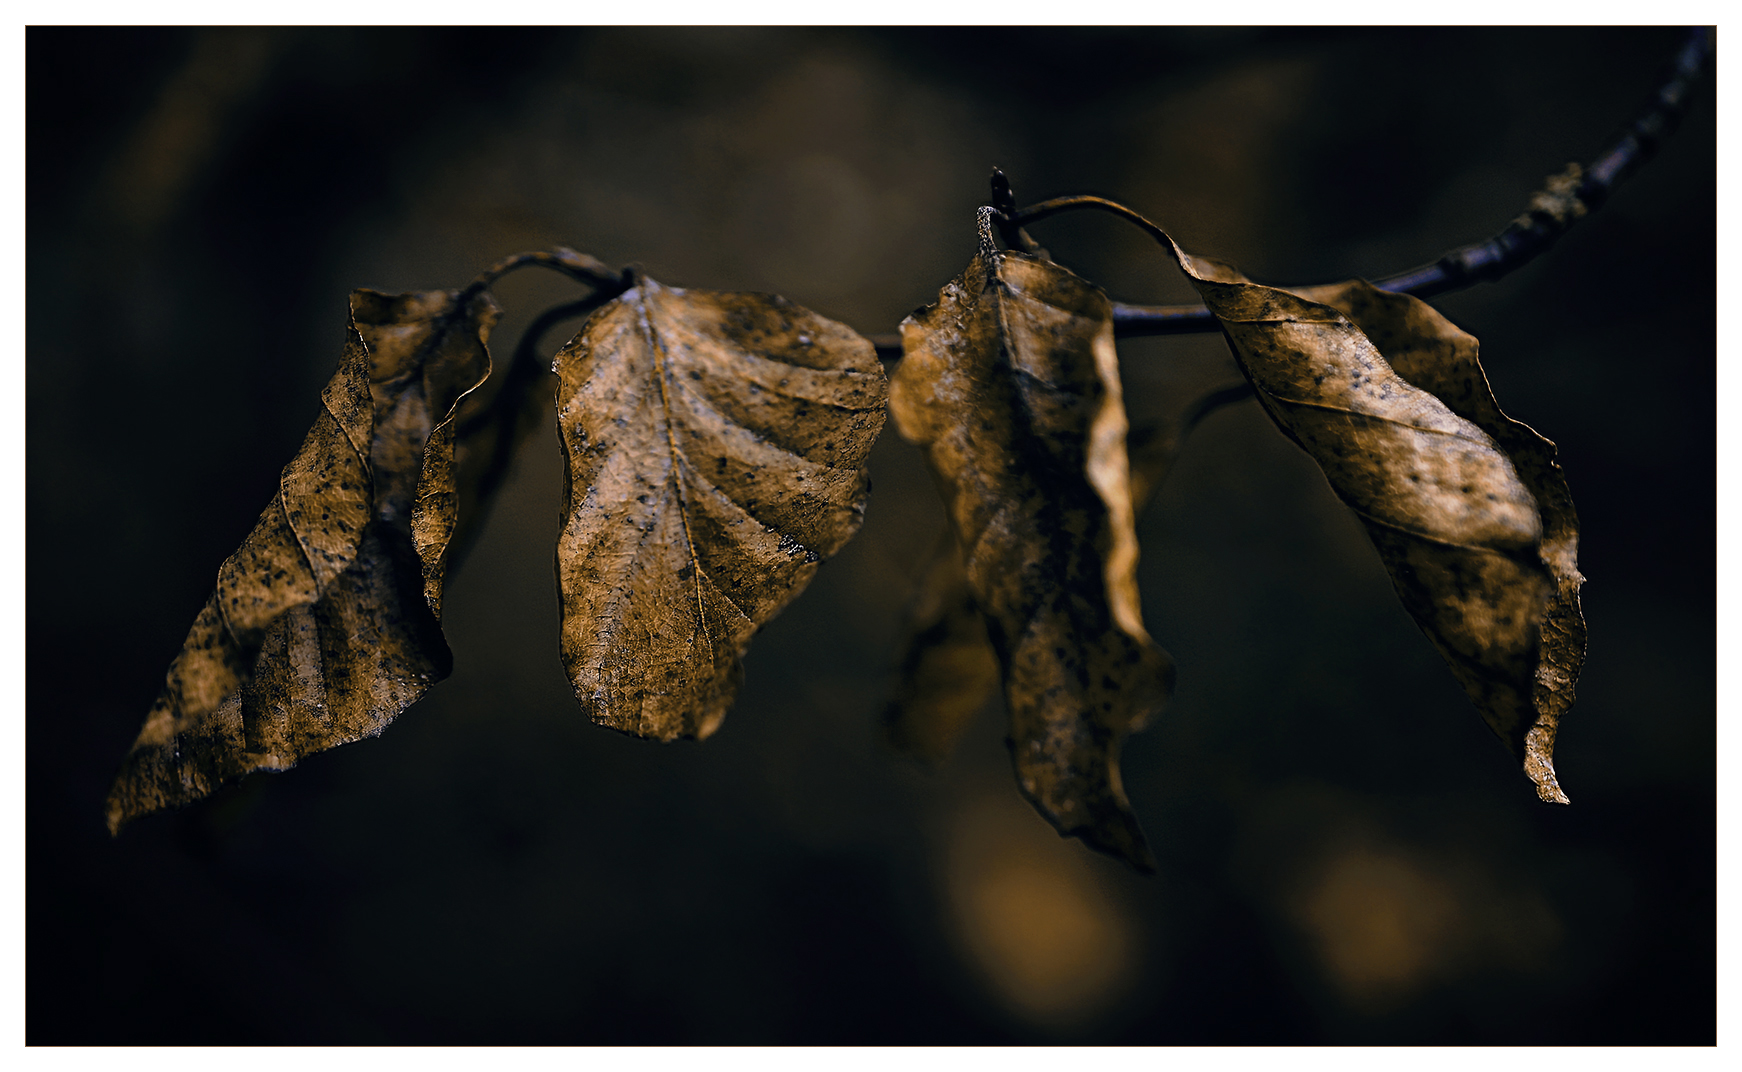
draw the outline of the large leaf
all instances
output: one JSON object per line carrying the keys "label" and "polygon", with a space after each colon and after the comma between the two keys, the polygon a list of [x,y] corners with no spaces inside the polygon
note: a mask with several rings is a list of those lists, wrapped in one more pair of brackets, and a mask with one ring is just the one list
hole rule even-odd
{"label": "large leaf", "polygon": [[432,292],[388,296],[361,289],[351,296],[351,321],[340,367],[323,391],[321,412],[252,532],[225,564],[111,790],[106,809],[111,833],[141,814],[194,801],[252,770],[285,770],[305,755],[376,734],[451,669],[451,656],[438,624],[447,547],[454,527],[453,418],[460,399],[490,374],[487,337],[500,312],[487,295]]}
{"label": "large leaf", "polygon": [[891,385],[890,409],[903,436],[924,448],[964,555],[966,577],[1002,668],[1017,781],[1026,797],[1060,830],[1146,870],[1154,865],[1120,781],[1119,743],[1161,707],[1171,687],[1172,662],[1143,629],[1134,577],[1137,553],[1125,442],[1127,426],[1112,336],[1111,305],[1103,292],[1056,265],[1018,252],[997,250],[990,237],[989,209],[980,214],[980,248],[964,273],[941,290],[938,302],[902,322],[904,356]]}
{"label": "large leaf", "polygon": [[1577,520],[1553,444],[1500,411],[1478,359],[1476,341],[1415,297],[1382,292],[1361,281],[1290,292],[1254,284],[1226,265],[1173,248],[1176,258],[1224,329],[1238,361],[1272,420],[1318,463],[1334,491],[1362,520],[1407,610],[1442,654],[1489,726],[1516,755],[1543,801],[1565,803],[1551,755],[1559,723],[1570,704],[1584,653],[1585,627],[1578,601]]}
{"label": "large leaf", "polygon": [[872,344],[847,328],[775,296],[680,290],[644,279],[598,311],[555,360],[559,436],[567,459],[564,524],[556,555],[562,606],[562,655],[578,699],[592,719],[612,729],[661,740],[708,737],[719,725],[741,681],[741,659],[753,633],[802,591],[824,558],[836,552],[860,527],[869,486],[864,461],[885,419],[887,384]]}

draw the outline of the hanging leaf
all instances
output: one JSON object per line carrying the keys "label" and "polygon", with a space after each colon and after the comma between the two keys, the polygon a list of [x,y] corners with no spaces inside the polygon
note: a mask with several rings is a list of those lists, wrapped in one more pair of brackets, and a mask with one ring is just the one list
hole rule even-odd
{"label": "hanging leaf", "polygon": [[594,721],[622,732],[664,740],[706,737],[718,728],[742,678],[741,660],[752,634],[804,589],[823,559],[838,551],[860,526],[870,485],[864,461],[884,422],[887,386],[872,344],[847,328],[775,296],[680,290],[644,278],[599,311],[555,358],[559,436],[568,462],[563,527],[557,557],[562,614],[562,655],[578,699]]}
{"label": "hanging leaf", "polygon": [[[896,749],[935,766],[949,758],[970,722],[1000,684],[998,661],[973,595],[953,532],[946,532],[934,546],[903,617],[899,648],[897,693],[884,714],[889,741]],[[1140,516],[1164,480],[1185,435],[1204,415],[1227,400],[1250,395],[1242,383],[1238,392],[1217,391],[1196,400],[1181,416],[1136,430],[1128,437],[1129,479],[1134,516]]]}
{"label": "hanging leaf", "polygon": [[1553,444],[1499,410],[1477,357],[1477,343],[1416,297],[1382,292],[1361,281],[1290,292],[1253,284],[1227,265],[1171,248],[1224,330],[1238,361],[1275,424],[1317,461],[1334,491],[1363,521],[1404,605],[1444,657],[1489,726],[1519,758],[1543,801],[1567,803],[1553,770],[1552,749],[1560,719],[1570,705],[1586,642],[1578,598],[1577,521]]}
{"label": "hanging leaf", "polygon": [[285,770],[305,755],[376,734],[452,668],[439,623],[447,546],[454,527],[453,420],[460,399],[489,375],[488,335],[500,312],[488,296],[435,291],[391,296],[360,289],[351,296],[351,321],[341,365],[322,393],[323,408],[295,458],[282,471],[279,490],[243,544],[220,568],[216,589],[200,613],[111,791],[106,810],[111,833],[142,814],[191,802],[254,770]]}
{"label": "hanging leaf", "polygon": [[899,750],[936,766],[948,759],[971,720],[992,694],[1000,680],[998,661],[973,595],[953,532],[946,531],[934,546],[903,616],[896,694],[884,714],[888,741]]}
{"label": "hanging leaf", "polygon": [[1143,629],[1134,577],[1137,554],[1125,443],[1126,428],[1108,298],[1101,291],[1053,263],[993,246],[988,208],[980,214],[980,249],[963,274],[943,288],[938,302],[902,322],[904,357],[891,385],[890,409],[903,436],[924,449],[965,556],[965,574],[999,659],[1010,716],[1013,759],[1020,789],[1056,828],[1148,871],[1154,864],[1120,782],[1119,743],[1161,707],[1171,687],[1172,662]]}

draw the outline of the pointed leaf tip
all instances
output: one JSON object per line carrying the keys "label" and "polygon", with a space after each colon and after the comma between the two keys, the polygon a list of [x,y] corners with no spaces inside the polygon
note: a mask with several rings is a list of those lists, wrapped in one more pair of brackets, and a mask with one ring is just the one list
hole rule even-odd
{"label": "pointed leaf tip", "polygon": [[1543,802],[1566,805],[1571,802],[1558,783],[1552,760],[1554,733],[1553,725],[1534,725],[1526,735],[1524,769],[1535,785],[1539,797]]}
{"label": "pointed leaf tip", "polygon": [[452,660],[438,623],[446,546],[453,527],[452,425],[459,400],[489,375],[488,334],[500,313],[486,295],[460,306],[458,291],[386,295],[361,290],[352,295],[350,324],[341,365],[323,391],[321,412],[252,532],[220,569],[215,590],[197,618],[105,802],[105,818],[112,835],[138,816],[195,801],[254,770],[286,770],[308,754],[376,734],[450,670]]}
{"label": "pointed leaf tip", "polygon": [[992,246],[987,231],[990,209],[979,210],[980,250],[960,277],[943,287],[937,302],[901,324],[905,355],[890,385],[890,408],[901,434],[924,449],[963,553],[967,583],[998,658],[1010,719],[1010,747],[1019,789],[1055,828],[1143,869],[1154,865],[1119,779],[1118,743],[1159,711],[1171,687],[1172,662],[1143,630],[1134,577],[1137,553],[1125,436],[1127,428],[1112,337],[1111,303],[1098,289],[1054,264]]}
{"label": "pointed leaf tip", "polygon": [[1477,342],[1419,299],[1357,281],[1289,291],[1253,284],[1229,265],[1189,255],[1162,237],[1221,325],[1238,362],[1273,422],[1316,461],[1336,494],[1363,522],[1405,607],[1444,658],[1487,724],[1516,756],[1544,802],[1567,803],[1552,766],[1552,747],[1560,720],[1570,706],[1585,651],[1585,624],[1579,604],[1578,522],[1553,443],[1500,410],[1478,358]]}

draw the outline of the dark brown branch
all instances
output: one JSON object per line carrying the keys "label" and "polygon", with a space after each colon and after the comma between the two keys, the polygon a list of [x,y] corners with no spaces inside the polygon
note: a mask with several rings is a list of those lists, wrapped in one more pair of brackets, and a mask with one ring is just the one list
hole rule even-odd
{"label": "dark brown branch", "polygon": [[522,253],[509,256],[491,265],[465,288],[468,295],[489,288],[502,276],[520,268],[531,266],[544,267],[558,272],[589,286],[607,288],[617,285],[620,280],[619,274],[592,256],[563,247]]}
{"label": "dark brown branch", "polygon": [[999,213],[993,218],[1000,230],[1000,238],[1008,248],[1018,249],[1033,254],[1040,250],[1039,244],[1020,227],[1015,219],[1017,212],[1012,188],[1007,177],[996,165],[992,170],[990,181],[992,196],[992,207]]}
{"label": "dark brown branch", "polygon": [[[1375,287],[1426,298],[1501,278],[1545,252],[1577,219],[1602,206],[1617,185],[1650,159],[1687,110],[1691,86],[1708,64],[1714,45],[1714,32],[1710,27],[1693,29],[1670,63],[1665,79],[1627,130],[1587,168],[1574,165],[1548,180],[1545,189],[1533,195],[1527,212],[1494,237],[1455,249],[1432,263],[1376,280]],[[1115,302],[1114,309],[1115,334],[1119,338],[1155,336],[1214,331],[1218,325],[1202,305],[1146,306]],[[1057,198],[1018,211],[1009,223],[1021,226],[1076,207],[1110,210],[1111,203],[1097,197]]]}

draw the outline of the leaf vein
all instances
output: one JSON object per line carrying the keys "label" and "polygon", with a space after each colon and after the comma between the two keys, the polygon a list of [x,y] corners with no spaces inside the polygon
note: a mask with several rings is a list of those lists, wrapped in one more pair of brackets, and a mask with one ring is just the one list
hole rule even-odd
{"label": "leaf vein", "polygon": [[1475,552],[1490,554],[1505,558],[1511,557],[1504,552],[1494,548],[1438,537],[1376,516],[1343,499],[1344,505],[1364,521],[1376,525],[1419,539],[1444,546]]}
{"label": "leaf vein", "polygon": [[[856,473],[857,469],[828,465],[803,456],[743,425],[717,407],[704,392],[690,389],[680,378],[676,383],[677,391],[692,400],[719,418],[722,426],[732,430],[740,430],[753,438],[758,445],[764,445],[805,466],[814,467],[817,473]],[[741,460],[749,460],[734,452],[732,456]]]}
{"label": "leaf vein", "polygon": [[1266,391],[1264,395],[1274,401],[1296,407],[1313,409],[1341,414],[1389,424],[1429,434],[1461,439],[1482,447],[1493,449],[1492,441],[1485,438],[1479,439],[1459,432],[1447,431],[1341,406],[1289,398]]}
{"label": "leaf vein", "polygon": [[679,502],[679,517],[683,527],[686,547],[692,566],[697,619],[706,642],[712,648],[713,642],[708,623],[700,576],[701,566],[688,516],[688,499],[681,469],[688,460],[676,443],[668,388],[669,368],[662,340],[653,328],[647,292],[645,286],[637,288],[639,320],[651,354],[659,384],[664,424],[663,430],[672,460],[671,477],[675,484]]}

